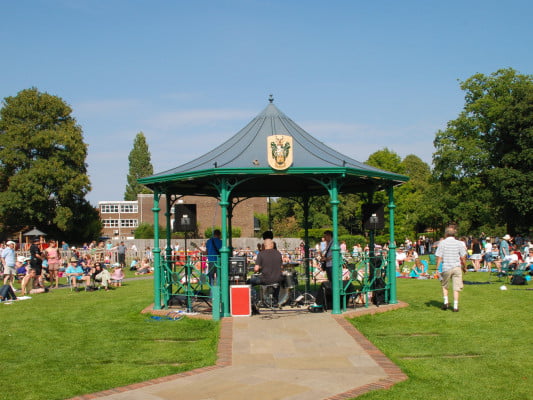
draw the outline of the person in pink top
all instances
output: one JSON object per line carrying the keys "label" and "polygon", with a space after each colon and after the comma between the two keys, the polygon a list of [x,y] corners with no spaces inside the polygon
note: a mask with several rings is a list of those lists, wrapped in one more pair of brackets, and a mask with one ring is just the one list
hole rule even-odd
{"label": "person in pink top", "polygon": [[45,254],[48,261],[48,267],[50,283],[50,287],[55,284],[54,288],[58,288],[59,282],[58,270],[59,270],[61,263],[61,254],[56,241],[50,240],[49,247],[44,250]]}
{"label": "person in pink top", "polygon": [[114,267],[113,271],[111,275],[111,284],[116,287],[121,286],[122,281],[124,278],[124,274],[122,266],[117,263],[112,266]]}

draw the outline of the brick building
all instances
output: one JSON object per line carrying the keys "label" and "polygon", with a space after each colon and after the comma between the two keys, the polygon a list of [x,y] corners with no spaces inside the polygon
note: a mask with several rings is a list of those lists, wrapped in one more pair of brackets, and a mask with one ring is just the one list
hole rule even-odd
{"label": "brick building", "polygon": [[[118,240],[133,238],[135,229],[142,223],[154,224],[153,211],[153,194],[139,194],[136,201],[99,201],[98,207],[103,227],[102,235]],[[211,197],[197,196],[185,196],[174,204],[196,205],[196,220],[199,235],[203,236],[205,229],[214,226],[221,226],[220,206],[217,199]],[[234,209],[232,221],[232,227],[241,228],[241,237],[254,237],[254,214],[267,214],[267,198],[261,197],[259,198],[250,198],[239,203]],[[159,216],[160,226],[166,226],[166,200],[163,194],[159,203],[160,211]],[[174,206],[171,211],[171,223],[174,227]]]}

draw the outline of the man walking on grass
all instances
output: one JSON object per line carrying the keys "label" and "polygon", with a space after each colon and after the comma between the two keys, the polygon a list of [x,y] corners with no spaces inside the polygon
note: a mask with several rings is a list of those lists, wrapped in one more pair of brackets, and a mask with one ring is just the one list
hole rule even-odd
{"label": "man walking on grass", "polygon": [[445,231],[445,239],[441,240],[436,251],[437,263],[438,267],[442,261],[441,283],[444,302],[441,310],[446,310],[449,308],[448,297],[448,287],[451,279],[453,288],[453,298],[454,302],[452,311],[458,312],[459,293],[463,287],[462,267],[466,267],[466,258],[467,252],[465,244],[461,241],[455,239],[456,229],[453,225],[447,227]]}

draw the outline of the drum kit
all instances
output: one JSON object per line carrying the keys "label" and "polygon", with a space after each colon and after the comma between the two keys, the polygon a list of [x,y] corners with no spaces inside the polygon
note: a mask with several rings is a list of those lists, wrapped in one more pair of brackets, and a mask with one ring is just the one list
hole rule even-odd
{"label": "drum kit", "polygon": [[[309,304],[314,302],[314,297],[308,293],[301,293],[298,289],[299,280],[297,268],[300,264],[296,262],[292,262],[283,264],[282,278],[279,287],[278,307],[285,306],[298,307]],[[262,273],[254,273],[248,282],[253,286],[262,285]],[[267,303],[261,297],[261,290],[257,291],[253,290],[252,293],[253,301],[257,304],[263,304]]]}

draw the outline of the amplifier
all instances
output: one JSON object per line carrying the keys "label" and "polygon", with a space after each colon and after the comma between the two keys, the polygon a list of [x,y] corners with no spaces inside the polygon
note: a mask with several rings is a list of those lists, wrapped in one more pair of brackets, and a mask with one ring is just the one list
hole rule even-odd
{"label": "amplifier", "polygon": [[230,258],[229,267],[229,276],[237,276],[246,277],[247,273],[247,262],[246,257],[232,257]]}

